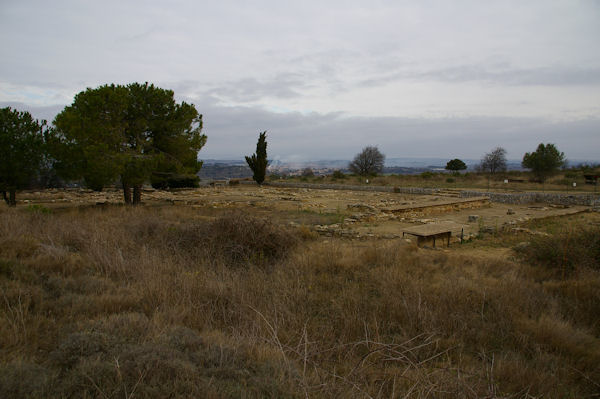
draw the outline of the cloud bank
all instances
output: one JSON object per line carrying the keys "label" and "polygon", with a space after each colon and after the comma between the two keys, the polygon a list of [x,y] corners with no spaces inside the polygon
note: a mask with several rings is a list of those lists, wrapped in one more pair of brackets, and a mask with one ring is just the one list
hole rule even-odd
{"label": "cloud bank", "polygon": [[268,0],[245,3],[234,1],[121,1],[87,2],[60,0],[54,2],[5,0],[0,6],[0,57],[0,103],[30,110],[38,118],[52,119],[80,90],[108,83],[150,82],[174,90],[178,99],[193,102],[204,116],[208,143],[201,156],[208,158],[238,158],[252,151],[259,131],[269,130],[269,152],[282,158],[305,159],[348,158],[367,145],[379,145],[388,156],[477,157],[499,144],[516,160],[540,142],[553,142],[572,159],[599,159],[600,81],[600,54],[598,47],[600,7],[599,2],[549,0],[486,2],[463,0],[453,2],[429,0],[414,2],[306,1],[293,3]]}

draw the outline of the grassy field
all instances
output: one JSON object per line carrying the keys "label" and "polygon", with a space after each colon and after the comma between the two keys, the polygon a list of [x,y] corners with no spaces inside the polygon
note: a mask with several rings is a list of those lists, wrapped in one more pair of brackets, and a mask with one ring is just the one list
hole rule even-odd
{"label": "grassy field", "polygon": [[84,397],[96,398],[181,397],[534,398],[575,398],[600,396],[600,219],[597,213],[531,222],[526,227],[540,232],[535,236],[500,232],[447,251],[422,250],[401,240],[357,242],[334,238],[322,239],[303,226],[291,230],[275,222],[281,215],[270,218],[227,210],[174,206],[133,208],[107,206],[49,212],[44,208],[0,209],[0,398]]}

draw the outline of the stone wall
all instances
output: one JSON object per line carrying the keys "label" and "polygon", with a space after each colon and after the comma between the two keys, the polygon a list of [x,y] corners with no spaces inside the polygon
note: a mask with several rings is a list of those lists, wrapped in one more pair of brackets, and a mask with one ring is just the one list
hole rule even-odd
{"label": "stone wall", "polygon": [[[600,207],[600,194],[580,194],[546,193],[534,192],[512,193],[484,192],[464,190],[459,192],[460,198],[479,197],[484,196],[489,197],[492,202],[512,204],[547,203],[561,205],[579,205],[596,207]],[[296,183],[286,182],[269,182],[268,185],[278,187],[321,189],[347,190],[358,191],[394,192],[406,194],[427,195],[435,195],[444,192],[444,189],[430,188],[406,187],[378,186],[331,184]]]}
{"label": "stone wall", "polygon": [[600,195],[586,194],[571,194],[529,192],[519,193],[502,193],[490,192],[468,191],[461,191],[459,195],[463,198],[483,196],[489,197],[492,202],[513,204],[545,203],[570,206],[568,205],[600,206]]}
{"label": "stone wall", "polygon": [[[434,195],[442,191],[441,189],[431,188],[405,187],[381,186],[356,185],[338,184],[322,184],[286,182],[268,182],[267,185],[277,187],[297,188],[320,189],[347,190],[356,191],[392,192],[408,194],[427,195]],[[255,182],[247,182],[251,184]]]}

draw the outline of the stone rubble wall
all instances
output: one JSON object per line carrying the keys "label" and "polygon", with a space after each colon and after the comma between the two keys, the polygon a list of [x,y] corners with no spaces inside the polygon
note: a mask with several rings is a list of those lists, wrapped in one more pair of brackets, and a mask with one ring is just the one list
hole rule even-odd
{"label": "stone rubble wall", "polygon": [[[600,194],[575,194],[553,193],[526,192],[522,193],[509,193],[485,192],[464,190],[457,193],[461,198],[478,197],[485,196],[489,197],[492,202],[512,204],[546,203],[569,206],[570,205],[579,205],[596,207],[600,207]],[[393,192],[406,194],[425,195],[436,195],[444,192],[447,190],[435,188],[404,187],[382,186],[349,185],[341,184],[322,184],[279,182],[268,182],[268,186],[294,188],[323,189],[361,191],[388,192]],[[255,182],[247,182],[252,184]]]}
{"label": "stone rubble wall", "polygon": [[[275,187],[297,188],[320,189],[346,190],[355,191],[391,192],[422,195],[434,195],[445,190],[433,188],[404,187],[382,186],[353,185],[341,184],[323,184],[303,183],[281,182],[270,182],[264,184]],[[249,184],[253,184],[255,182],[248,182]]]}
{"label": "stone rubble wall", "polygon": [[489,197],[492,202],[511,204],[545,203],[569,206],[574,205],[579,205],[596,207],[600,205],[600,195],[586,194],[579,194],[543,193],[534,192],[516,193],[503,193],[489,192],[467,191],[460,191],[460,197],[463,198],[485,196]]}
{"label": "stone rubble wall", "polygon": [[488,199],[484,200],[440,205],[433,204],[425,207],[420,207],[408,208],[390,212],[396,215],[411,217],[420,217],[438,214],[444,214],[458,211],[466,209],[476,209],[490,205]]}

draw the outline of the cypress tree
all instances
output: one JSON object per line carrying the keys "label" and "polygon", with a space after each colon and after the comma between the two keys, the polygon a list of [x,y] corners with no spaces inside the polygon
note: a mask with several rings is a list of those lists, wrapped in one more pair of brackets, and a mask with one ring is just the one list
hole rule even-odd
{"label": "cypress tree", "polygon": [[256,152],[251,156],[245,156],[246,161],[253,172],[253,178],[259,185],[263,183],[265,179],[266,169],[268,165],[267,154],[266,147],[267,149],[266,134],[266,131],[260,133],[256,148]]}

